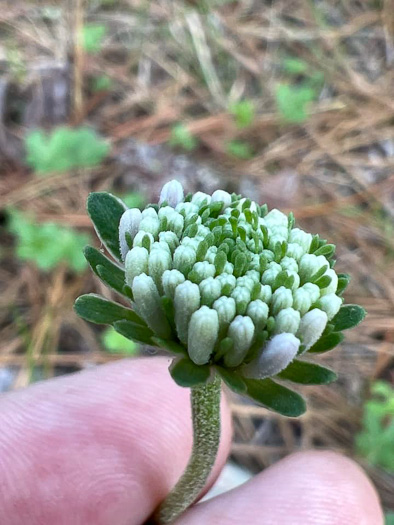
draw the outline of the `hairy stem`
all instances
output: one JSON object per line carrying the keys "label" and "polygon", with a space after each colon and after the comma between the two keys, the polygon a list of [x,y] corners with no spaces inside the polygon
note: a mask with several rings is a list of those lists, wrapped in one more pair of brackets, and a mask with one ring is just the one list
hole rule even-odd
{"label": "hairy stem", "polygon": [[191,398],[193,429],[193,445],[191,457],[184,473],[173,489],[157,510],[155,514],[155,522],[159,524],[169,524],[174,522],[196,499],[205,485],[215,461],[220,441],[220,405],[221,383],[219,376],[215,376],[212,382],[199,386],[191,388]]}

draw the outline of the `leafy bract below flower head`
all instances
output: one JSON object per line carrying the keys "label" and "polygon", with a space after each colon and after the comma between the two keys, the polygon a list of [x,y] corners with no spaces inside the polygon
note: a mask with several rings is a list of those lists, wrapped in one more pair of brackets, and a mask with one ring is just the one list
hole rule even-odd
{"label": "leafy bract below flower head", "polygon": [[349,281],[349,276],[335,273],[333,257],[335,246],[294,226],[294,217],[234,194],[219,190],[210,195],[200,192],[185,196],[180,182],[172,181],[163,186],[158,204],[150,204],[143,210],[129,209],[118,199],[108,193],[94,193],[89,196],[88,211],[102,241],[118,262],[114,263],[92,247],[86,248],[85,255],[93,270],[105,283],[128,299],[133,308],[127,308],[91,294],[80,297],[76,303],[76,311],[88,321],[111,324],[121,334],[136,341],[166,348],[175,356],[169,371],[176,382],[183,386],[194,386],[210,380],[213,373],[218,373],[230,388],[251,397],[262,404],[285,415],[296,416],[304,411],[304,401],[300,396],[283,385],[282,380],[305,384],[325,384],[336,378],[332,371],[305,360],[305,356],[330,350],[343,339],[341,331],[360,323],[365,313],[358,305],[343,305],[342,294]]}

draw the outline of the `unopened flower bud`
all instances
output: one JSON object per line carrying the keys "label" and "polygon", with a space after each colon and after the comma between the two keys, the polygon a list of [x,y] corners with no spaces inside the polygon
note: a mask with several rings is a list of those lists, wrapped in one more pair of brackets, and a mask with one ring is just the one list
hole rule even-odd
{"label": "unopened flower bud", "polygon": [[269,315],[269,310],[268,305],[261,300],[257,299],[258,300],[251,301],[248,306],[247,310],[247,314],[252,320],[254,324],[257,331],[261,331],[265,326]]}
{"label": "unopened flower bud", "polygon": [[219,298],[221,294],[221,285],[220,281],[212,277],[208,277],[202,281],[199,285],[201,296],[201,304],[211,306],[215,300]]}
{"label": "unopened flower bud", "polygon": [[323,296],[319,299],[317,303],[317,307],[322,310],[327,314],[328,320],[331,320],[338,312],[342,304],[343,299],[335,294],[336,293],[332,293]]}
{"label": "unopened flower bud", "polygon": [[236,304],[233,298],[229,297],[222,296],[216,300],[213,304],[213,308],[217,311],[218,315],[220,328],[222,328],[229,324],[234,318],[236,313]]}
{"label": "unopened flower bud", "polygon": [[260,291],[258,298],[267,304],[270,304],[272,296],[272,291],[271,286],[267,285],[262,285]]}
{"label": "unopened flower bud", "polygon": [[127,253],[125,263],[125,274],[126,282],[131,288],[133,283],[134,278],[139,275],[144,273],[148,273],[148,266],[149,252],[145,248],[141,247],[135,247]]}
{"label": "unopened flower bud", "polygon": [[269,226],[279,226],[283,227],[287,229],[288,227],[288,217],[283,213],[277,209],[272,209],[264,218],[265,223]]}
{"label": "unopened flower bud", "polygon": [[179,339],[184,343],[187,343],[188,337],[188,327],[191,316],[200,306],[200,291],[198,286],[188,280],[176,287],[174,299],[175,313],[175,323]]}
{"label": "unopened flower bud", "polygon": [[320,290],[320,293],[322,296],[330,294],[334,294],[336,292],[338,284],[338,277],[334,269],[329,269],[325,272],[324,276],[328,276],[332,279],[331,280],[330,284],[326,287]]}
{"label": "unopened flower bud", "polygon": [[300,324],[300,313],[296,310],[290,307],[284,309],[279,312],[275,318],[275,334],[284,333],[291,333],[296,334],[299,328]]}
{"label": "unopened flower bud", "polygon": [[163,309],[161,304],[161,300],[156,286],[152,278],[144,273],[143,274],[136,276],[133,281],[132,288],[133,296],[137,311],[154,333],[160,337],[165,339],[170,336],[171,330]]}
{"label": "unopened flower bud", "polygon": [[238,284],[231,294],[231,297],[235,300],[236,304],[237,313],[243,315],[245,314],[248,306],[251,300],[251,294],[249,289],[243,286],[238,286]]}
{"label": "unopened flower bud", "polygon": [[182,234],[184,226],[184,219],[182,215],[178,213],[174,213],[168,221],[168,229],[176,234],[178,238],[180,238]]}
{"label": "unopened flower bud", "polygon": [[146,236],[149,240],[149,245],[152,246],[155,241],[153,235],[150,233],[141,230],[135,235],[133,243],[133,247],[140,246],[142,246],[143,241]]}
{"label": "unopened flower bud", "polygon": [[320,290],[318,286],[312,283],[305,283],[300,289],[307,291],[309,295],[311,302],[311,304],[313,304],[317,301],[320,296]]}
{"label": "unopened flower bud", "polygon": [[229,206],[230,206],[231,202],[231,196],[228,192],[221,190],[216,190],[212,195],[211,202],[216,202],[220,201],[224,203],[223,204],[222,210],[223,210]]}
{"label": "unopened flower bud", "polygon": [[302,257],[305,253],[304,250],[300,244],[294,243],[288,243],[286,252],[287,256],[294,258],[298,263]]}
{"label": "unopened flower bud", "polygon": [[242,368],[242,371],[245,377],[262,379],[276,375],[286,368],[293,360],[296,356],[301,342],[291,333],[282,333],[275,336],[267,342],[260,356]]}
{"label": "unopened flower bud", "polygon": [[205,193],[198,191],[193,195],[191,203],[196,204],[200,207],[211,202],[211,196]]}
{"label": "unopened flower bud", "polygon": [[274,292],[271,301],[271,311],[273,315],[277,315],[280,310],[288,308],[292,306],[293,302],[293,298],[291,290],[282,286]]}
{"label": "unopened flower bud", "polygon": [[312,304],[311,295],[302,287],[295,290],[293,294],[293,307],[300,312],[301,315],[304,315],[310,308]]}
{"label": "unopened flower bud", "polygon": [[139,227],[142,217],[141,211],[137,208],[133,208],[125,211],[121,217],[119,225],[119,235],[120,249],[123,261],[125,260],[127,252],[130,250],[126,237],[127,233],[130,237],[130,241],[132,242],[139,229]]}
{"label": "unopened flower bud", "polygon": [[167,270],[163,272],[162,279],[162,285],[164,293],[168,298],[174,299],[175,291],[178,285],[182,284],[185,280],[185,276],[178,270],[173,269],[171,270]]}
{"label": "unopened flower bud", "polygon": [[198,284],[205,279],[215,276],[216,270],[215,266],[207,261],[201,261],[203,262],[198,262],[194,264],[193,268],[189,275],[189,279]]}
{"label": "unopened flower bud", "polygon": [[225,354],[224,359],[225,366],[234,367],[239,366],[245,358],[253,340],[255,329],[252,319],[250,317],[238,315],[231,323],[228,332],[228,336],[233,340],[233,347],[231,351]]}
{"label": "unopened flower bud", "polygon": [[183,201],[184,197],[184,193],[182,185],[177,180],[173,180],[166,183],[163,187],[161,191],[159,201],[159,205],[166,201],[168,205],[174,208],[181,202]]}
{"label": "unopened flower bud", "polygon": [[317,272],[323,265],[328,267],[328,263],[324,256],[317,256],[313,254],[304,254],[301,258],[299,265],[299,274],[301,279],[305,281]]}
{"label": "unopened flower bud", "polygon": [[162,276],[165,270],[171,270],[172,266],[172,258],[170,254],[166,250],[162,249],[152,249],[149,255],[148,266],[149,274],[153,279],[161,295],[163,293],[162,282]]}
{"label": "unopened flower bud", "polygon": [[283,270],[286,270],[294,272],[298,272],[298,265],[295,259],[291,257],[287,256],[284,256],[280,262],[280,265]]}
{"label": "unopened flower bud", "polygon": [[269,262],[267,270],[266,269],[262,275],[261,282],[263,284],[267,284],[271,286],[274,282],[278,274],[282,271],[282,267],[278,264],[274,262]]}
{"label": "unopened flower bud", "polygon": [[181,245],[175,250],[173,259],[174,263],[174,268],[179,270],[186,276],[191,270],[193,266],[196,261],[196,252],[193,248]]}
{"label": "unopened flower bud", "polygon": [[301,319],[299,329],[296,335],[300,339],[302,343],[305,347],[305,351],[309,350],[320,338],[327,324],[328,319],[327,314],[323,311],[319,309],[315,308],[304,315]]}
{"label": "unopened flower bud", "polygon": [[312,239],[312,235],[298,228],[294,228],[290,231],[289,238],[289,243],[296,243],[302,247],[303,251],[304,254],[308,253],[311,245]]}
{"label": "unopened flower bud", "polygon": [[217,339],[219,331],[219,323],[217,311],[206,306],[202,306],[199,310],[195,311],[192,315],[189,323],[188,334],[188,352],[189,356],[194,363],[198,365],[203,365],[208,363]]}
{"label": "unopened flower bud", "polygon": [[152,217],[150,214],[142,219],[140,223],[139,230],[144,232],[149,233],[155,238],[159,235],[158,234],[160,226],[160,222],[158,218],[156,217]]}

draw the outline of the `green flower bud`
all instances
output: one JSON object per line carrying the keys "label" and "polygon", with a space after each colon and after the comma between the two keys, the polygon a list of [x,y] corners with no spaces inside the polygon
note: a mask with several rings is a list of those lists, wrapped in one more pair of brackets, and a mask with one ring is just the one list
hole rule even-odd
{"label": "green flower bud", "polygon": [[309,292],[302,287],[294,291],[293,296],[293,307],[300,312],[301,315],[304,315],[310,308],[312,304],[311,296]]}
{"label": "green flower bud", "polygon": [[271,301],[272,295],[272,290],[270,286],[268,285],[263,285],[260,290],[260,293],[258,299],[262,300],[264,302],[269,305]]}
{"label": "green flower bud", "polygon": [[211,306],[215,300],[219,298],[221,294],[221,285],[220,281],[212,277],[208,277],[202,281],[199,285],[201,296],[201,304]]}
{"label": "green flower bud", "polygon": [[228,336],[233,340],[233,349],[224,356],[224,362],[226,366],[231,367],[239,366],[245,358],[253,340],[255,329],[252,319],[250,317],[238,315],[231,323],[228,332]]}
{"label": "green flower bud", "polygon": [[168,221],[168,230],[169,230],[175,233],[178,238],[180,238],[182,234],[184,226],[184,219],[182,215],[178,213],[174,213]]}
{"label": "green flower bud", "polygon": [[222,295],[230,295],[231,293],[234,289],[236,285],[236,279],[234,275],[227,273],[221,273],[217,278],[217,280],[221,283],[222,289]]}
{"label": "green flower bud", "polygon": [[142,246],[143,241],[146,236],[149,238],[149,243],[151,247],[155,241],[153,235],[144,231],[141,230],[135,235],[133,243],[133,247],[140,246]]}
{"label": "green flower bud", "polygon": [[160,206],[165,200],[168,204],[168,205],[174,208],[184,199],[184,194],[182,185],[176,180],[171,181],[166,183],[163,187],[161,191],[159,201]]}
{"label": "green flower bud", "polygon": [[180,245],[174,252],[173,264],[174,268],[179,270],[186,276],[191,270],[193,266],[196,261],[196,251],[191,247]]}
{"label": "green flower bud", "polygon": [[234,267],[232,263],[228,262],[227,262],[224,267],[224,269],[223,271],[228,274],[233,274],[234,272]]}
{"label": "green flower bud", "polygon": [[280,310],[288,308],[292,306],[293,302],[293,298],[291,290],[288,289],[283,286],[281,286],[274,292],[271,301],[271,311],[273,316],[277,315]]}
{"label": "green flower bud", "polygon": [[175,233],[171,231],[164,231],[159,233],[159,241],[167,244],[171,252],[173,253],[178,246],[179,244],[179,240]]}
{"label": "green flower bud", "polygon": [[144,273],[137,276],[133,279],[132,289],[136,310],[155,334],[164,339],[170,338],[171,330],[161,304],[161,300],[156,286],[152,278]]}
{"label": "green flower bud", "polygon": [[214,264],[214,262],[217,252],[217,247],[215,246],[211,246],[207,251],[205,258],[205,260],[212,264]]}
{"label": "green flower bud", "polygon": [[291,257],[298,262],[299,262],[302,257],[305,253],[301,245],[296,243],[288,243],[287,246],[286,256]]}
{"label": "green flower bud", "polygon": [[247,308],[251,300],[251,293],[249,289],[243,286],[236,286],[236,287],[231,294],[231,297],[235,300],[236,304],[237,313],[242,315],[246,313]]}
{"label": "green flower bud", "polygon": [[328,276],[331,278],[331,282],[327,287],[320,290],[320,294],[323,296],[326,295],[333,294],[336,292],[338,284],[338,278],[336,273],[334,269],[329,269],[325,272],[324,276]]}
{"label": "green flower bud", "polygon": [[254,324],[257,331],[261,331],[265,326],[269,315],[269,310],[268,305],[261,300],[257,299],[258,300],[251,301],[248,306],[247,310],[247,314],[252,320]]}
{"label": "green flower bud", "polygon": [[299,265],[299,274],[301,279],[305,281],[309,279],[313,275],[322,267],[326,265],[328,268],[328,263],[324,256],[317,256],[313,254],[304,254],[301,258]]}
{"label": "green flower bud", "polygon": [[298,272],[298,265],[295,259],[291,257],[287,256],[286,256],[280,261],[280,265],[283,270],[287,270],[290,272]]}
{"label": "green flower bud", "polygon": [[219,324],[221,329],[228,325],[234,318],[236,313],[236,304],[233,298],[229,297],[222,296],[213,303],[213,308],[217,311],[219,320]]}
{"label": "green flower bud", "polygon": [[189,356],[194,363],[198,365],[203,365],[209,362],[210,357],[213,351],[219,332],[219,323],[217,311],[206,306],[202,306],[199,310],[195,311],[192,315],[189,323],[188,338],[188,352]]}
{"label": "green flower bud", "polygon": [[198,285],[194,284],[189,281],[188,280],[176,287],[174,299],[175,313],[175,323],[178,336],[181,342],[186,344],[188,339],[188,327],[191,316],[200,306],[200,291]]}
{"label": "green flower bud", "polygon": [[262,379],[276,375],[286,368],[293,360],[296,356],[301,342],[291,333],[282,333],[275,336],[270,340],[265,345],[260,356],[242,368],[242,372],[245,377]]}
{"label": "green flower bud", "polygon": [[120,249],[123,262],[125,259],[127,254],[130,249],[126,239],[126,233],[130,236],[132,242],[138,231],[142,216],[141,212],[138,208],[133,208],[125,211],[121,217],[119,225],[119,235]]}
{"label": "green flower bud", "polygon": [[185,282],[185,277],[182,273],[177,270],[167,270],[163,272],[162,279],[162,285],[164,293],[168,298],[174,299],[175,291],[177,286]]}
{"label": "green flower bud", "polygon": [[224,203],[223,204],[222,210],[223,210],[229,206],[230,206],[231,202],[231,196],[228,192],[221,190],[216,190],[212,195],[211,202],[216,202],[220,201]]}
{"label": "green flower bud", "polygon": [[127,253],[125,263],[125,270],[126,284],[132,287],[133,281],[135,277],[141,274],[148,272],[148,265],[149,253],[145,248],[141,247],[135,247]]}
{"label": "green flower bud", "polygon": [[149,274],[153,279],[160,293],[163,294],[162,279],[163,272],[172,268],[172,258],[170,254],[167,250],[157,248],[151,250],[148,263]]}
{"label": "green flower bud", "polygon": [[317,301],[320,296],[320,290],[318,286],[312,283],[305,283],[300,289],[306,290],[310,297],[311,303],[312,304],[313,304]]}
{"label": "green flower bud", "polygon": [[304,315],[301,319],[299,329],[296,335],[300,339],[302,343],[305,347],[305,351],[309,350],[320,338],[327,324],[328,318],[326,313],[319,309],[315,308]]}
{"label": "green flower bud", "polygon": [[142,218],[140,225],[139,230],[148,233],[150,233],[155,239],[158,235],[160,225],[160,223],[159,219],[149,215],[144,218]]}
{"label": "green flower bud", "polygon": [[312,239],[312,235],[298,228],[295,228],[290,231],[289,238],[289,243],[296,243],[302,247],[304,255],[308,253],[311,245]]}
{"label": "green flower bud", "polygon": [[323,296],[319,299],[317,303],[317,307],[322,310],[327,314],[328,320],[331,320],[338,312],[342,304],[343,299],[335,294],[336,293],[332,293]]}
{"label": "green flower bud", "polygon": [[289,333],[296,334],[299,328],[300,324],[300,313],[296,310],[290,307],[282,310],[278,313],[275,319],[275,334],[284,333]]}
{"label": "green flower bud", "polygon": [[272,286],[278,274],[282,271],[282,267],[278,264],[274,262],[269,262],[267,270],[266,269],[262,275],[261,282],[263,284],[267,284],[271,286]]}
{"label": "green flower bud", "polygon": [[205,279],[215,276],[216,270],[215,266],[207,261],[201,261],[203,262],[198,262],[194,264],[193,268],[189,275],[189,279],[198,284]]}

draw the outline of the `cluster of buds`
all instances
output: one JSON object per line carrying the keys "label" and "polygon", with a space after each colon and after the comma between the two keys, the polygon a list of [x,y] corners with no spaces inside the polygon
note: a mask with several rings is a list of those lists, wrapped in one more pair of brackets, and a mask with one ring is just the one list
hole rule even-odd
{"label": "cluster of buds", "polygon": [[335,246],[294,226],[294,217],[242,197],[219,190],[210,195],[200,192],[185,196],[180,182],[172,181],[163,186],[158,204],[148,205],[144,210],[128,209],[122,212],[118,225],[120,258],[124,266],[125,287],[136,315],[152,336],[151,340],[181,355],[193,367],[216,367],[228,379],[228,372],[241,381],[248,379],[261,379],[276,376],[289,367],[296,357],[310,351],[319,351],[316,345],[335,330],[343,300],[341,295],[348,282],[348,275],[335,273],[333,257]]}

